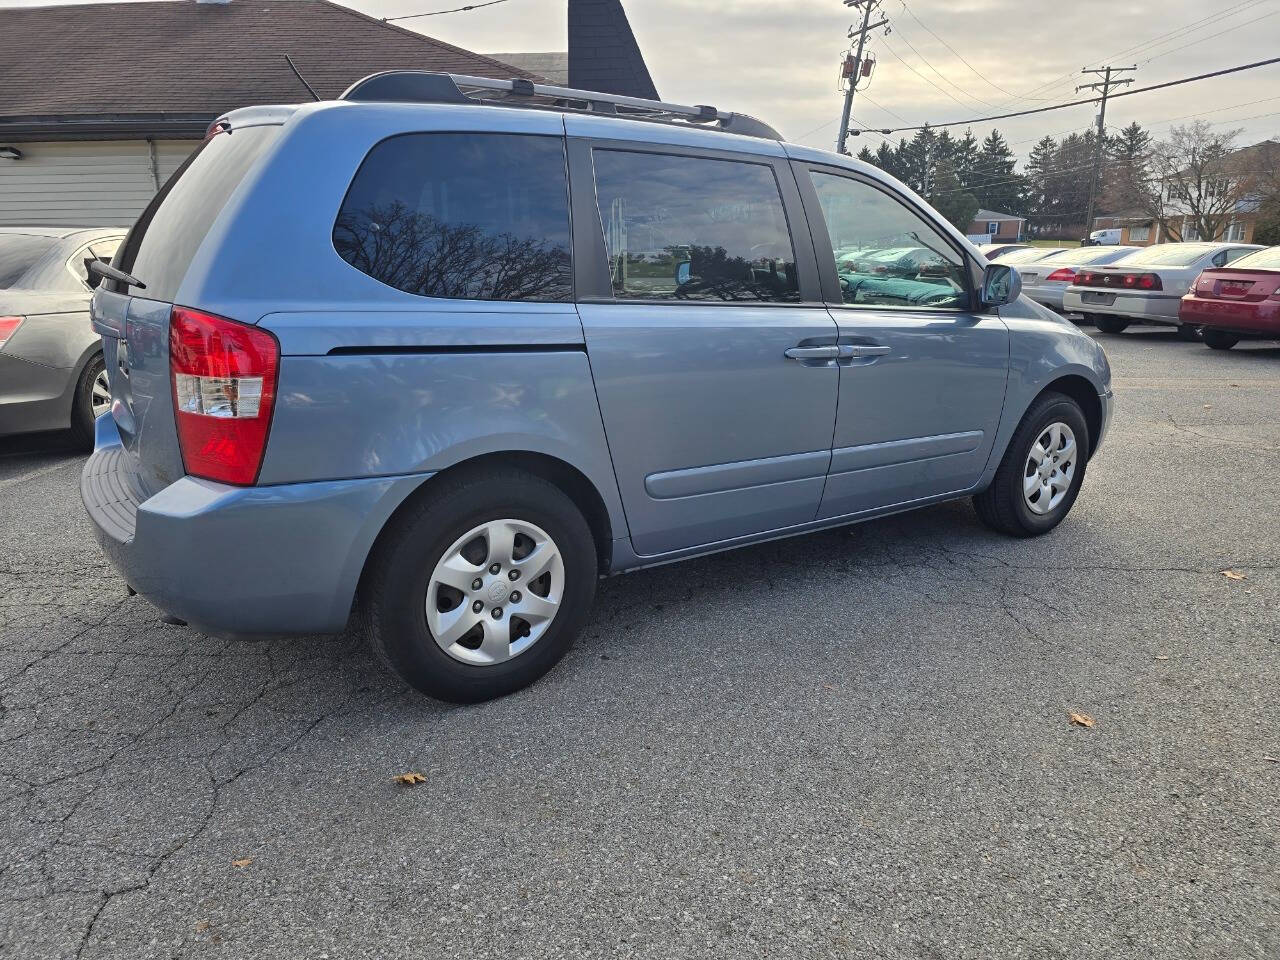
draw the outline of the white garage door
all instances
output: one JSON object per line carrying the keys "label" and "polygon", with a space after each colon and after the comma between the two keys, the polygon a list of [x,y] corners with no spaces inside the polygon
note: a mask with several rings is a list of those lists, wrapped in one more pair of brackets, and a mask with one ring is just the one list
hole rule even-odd
{"label": "white garage door", "polygon": [[[20,160],[0,160],[0,226],[130,226],[154,194],[156,181],[148,142],[142,141],[40,142],[13,144],[24,154]],[[155,141],[156,170],[161,184],[197,145],[198,141]]]}

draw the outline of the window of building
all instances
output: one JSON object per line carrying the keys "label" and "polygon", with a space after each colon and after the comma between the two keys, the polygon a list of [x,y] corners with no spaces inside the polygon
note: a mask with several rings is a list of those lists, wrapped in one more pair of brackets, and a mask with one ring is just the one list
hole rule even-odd
{"label": "window of building", "polygon": [[605,149],[593,151],[598,204],[606,245],[614,297],[651,300],[787,302],[800,300],[794,250],[778,185],[771,166],[760,163]]}
{"label": "window of building", "polygon": [[1144,243],[1148,241],[1150,237],[1150,226],[1136,226],[1130,228],[1128,239],[1130,243]]}
{"label": "window of building", "polygon": [[962,308],[969,304],[967,271],[963,257],[922,217],[900,201],[871,184],[847,177],[815,172],[810,174],[826,223],[833,250],[844,303],[858,305],[881,305],[918,308]]}
{"label": "window of building", "polygon": [[426,133],[395,136],[376,145],[362,163],[344,200],[332,236],[338,254],[355,268],[390,286],[422,297],[514,301],[571,301],[573,294],[568,198],[563,141],[557,137],[496,134]]}

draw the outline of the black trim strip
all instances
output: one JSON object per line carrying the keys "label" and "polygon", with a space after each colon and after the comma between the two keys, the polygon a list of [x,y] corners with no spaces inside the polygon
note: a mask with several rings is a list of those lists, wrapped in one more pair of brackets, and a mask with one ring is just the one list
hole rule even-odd
{"label": "black trim strip", "polygon": [[331,356],[426,355],[483,354],[515,354],[571,352],[586,353],[586,348],[584,343],[569,343],[539,344],[471,344],[437,345],[344,346],[331,348],[326,355]]}

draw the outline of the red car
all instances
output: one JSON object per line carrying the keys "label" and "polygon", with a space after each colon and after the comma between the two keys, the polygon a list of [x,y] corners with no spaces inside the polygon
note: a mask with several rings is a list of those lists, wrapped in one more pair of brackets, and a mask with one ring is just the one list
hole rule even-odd
{"label": "red car", "polygon": [[1280,246],[1272,246],[1244,256],[1227,266],[1207,269],[1201,273],[1180,303],[1179,320],[1184,325],[1202,327],[1204,343],[1215,349],[1229,349],[1242,339],[1280,339]]}

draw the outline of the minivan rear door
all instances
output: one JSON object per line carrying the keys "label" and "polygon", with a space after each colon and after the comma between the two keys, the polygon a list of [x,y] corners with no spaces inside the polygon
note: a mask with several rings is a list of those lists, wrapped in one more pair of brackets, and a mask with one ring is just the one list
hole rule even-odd
{"label": "minivan rear door", "polygon": [[104,356],[112,391],[112,415],[145,494],[150,495],[185,475],[173,411],[168,349],[170,312],[183,280],[204,239],[251,167],[277,139],[281,128],[278,124],[234,127],[225,124],[218,127],[175,172],[152,199],[115,253],[112,265],[139,280],[145,286],[129,287],[120,282],[105,279],[95,292],[90,310],[95,330],[103,336]]}
{"label": "minivan rear door", "polygon": [[786,162],[772,157],[624,141],[569,139],[579,308],[601,411],[634,548],[643,557],[714,544],[814,520],[829,462],[838,388],[836,325],[818,299],[817,272],[794,181]]}

